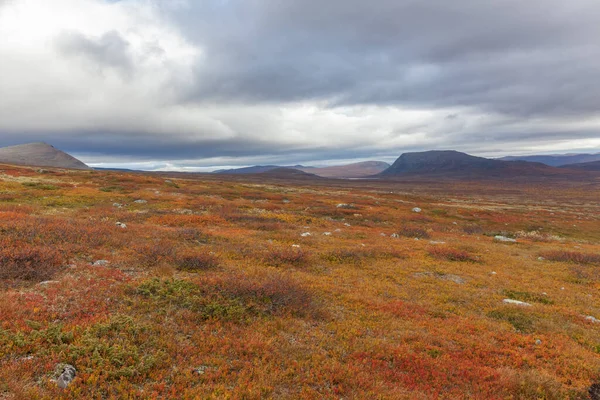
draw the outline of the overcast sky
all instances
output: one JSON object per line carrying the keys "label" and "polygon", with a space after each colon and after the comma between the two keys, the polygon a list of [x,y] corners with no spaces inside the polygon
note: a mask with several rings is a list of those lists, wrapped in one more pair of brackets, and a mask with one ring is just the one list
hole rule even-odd
{"label": "overcast sky", "polygon": [[179,169],[258,164],[321,164],[370,159],[393,161],[401,152],[432,149],[454,149],[484,156],[571,152],[600,152],[600,2],[596,0],[369,0],[0,0],[0,146],[43,140],[94,165]]}

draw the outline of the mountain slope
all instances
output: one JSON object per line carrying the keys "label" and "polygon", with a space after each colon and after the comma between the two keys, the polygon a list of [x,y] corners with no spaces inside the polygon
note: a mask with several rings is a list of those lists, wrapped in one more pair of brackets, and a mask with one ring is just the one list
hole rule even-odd
{"label": "mountain slope", "polygon": [[46,143],[39,142],[0,148],[0,163],[9,164],[24,165],[46,167],[52,167],[74,169],[91,169],[90,167],[74,157]]}
{"label": "mountain slope", "polygon": [[568,154],[546,155],[517,156],[510,156],[501,158],[498,160],[507,161],[522,161],[537,162],[556,167],[571,164],[592,162],[596,161],[600,161],[600,153],[595,154]]}
{"label": "mountain slope", "polygon": [[334,166],[319,168],[297,168],[306,172],[323,177],[332,178],[360,178],[378,174],[390,167],[390,164],[378,161],[368,161],[364,162],[361,162],[344,165]]}

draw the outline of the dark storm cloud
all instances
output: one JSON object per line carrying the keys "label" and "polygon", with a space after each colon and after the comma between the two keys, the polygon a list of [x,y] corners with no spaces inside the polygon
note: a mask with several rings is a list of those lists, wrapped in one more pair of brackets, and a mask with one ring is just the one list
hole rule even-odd
{"label": "dark storm cloud", "polygon": [[594,113],[600,105],[600,49],[598,45],[600,5],[597,1],[579,0],[568,2],[550,0],[482,2],[478,0],[420,1],[381,0],[370,2],[355,0],[293,0],[284,2],[272,0],[211,1],[195,5],[182,16],[188,34],[206,47],[208,61],[198,68],[199,83],[193,95],[197,101],[214,98],[272,102],[318,99],[328,100],[332,104],[386,104],[423,107],[468,106],[520,116]]}

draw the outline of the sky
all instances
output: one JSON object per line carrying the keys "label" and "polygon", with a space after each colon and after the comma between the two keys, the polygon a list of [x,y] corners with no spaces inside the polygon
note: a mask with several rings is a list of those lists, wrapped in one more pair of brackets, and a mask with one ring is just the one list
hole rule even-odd
{"label": "sky", "polygon": [[156,170],[198,170],[258,164],[286,164],[326,165],[365,160],[392,161],[404,152],[434,149],[452,149],[482,156],[600,151],[600,3],[596,0],[370,0],[0,0],[0,147],[42,140],[74,155],[91,165]]}

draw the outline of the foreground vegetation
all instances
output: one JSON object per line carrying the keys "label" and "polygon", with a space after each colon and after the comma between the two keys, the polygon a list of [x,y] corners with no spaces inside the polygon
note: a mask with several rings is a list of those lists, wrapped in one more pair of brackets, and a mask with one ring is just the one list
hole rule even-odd
{"label": "foreground vegetation", "polygon": [[[600,212],[598,185],[518,187],[478,183],[263,182],[221,177],[48,170],[1,166],[0,193],[0,398],[31,399],[273,398],[490,399],[587,399],[590,386],[600,380]],[[55,368],[60,362],[74,365],[78,375],[66,389],[57,388]],[[494,240],[499,235],[517,242]]]}

